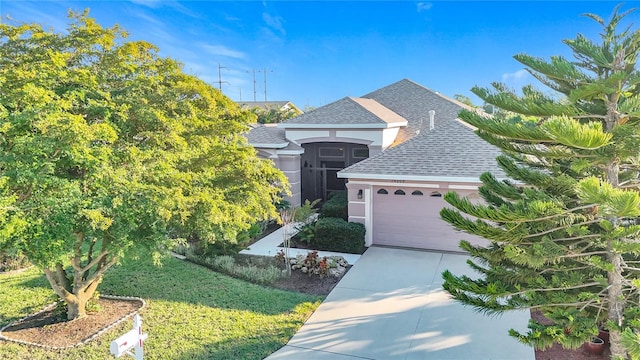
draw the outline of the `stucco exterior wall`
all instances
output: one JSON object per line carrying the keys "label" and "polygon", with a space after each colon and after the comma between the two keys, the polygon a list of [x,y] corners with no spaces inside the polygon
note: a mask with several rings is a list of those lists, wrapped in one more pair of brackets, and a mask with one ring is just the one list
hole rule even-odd
{"label": "stucco exterior wall", "polygon": [[278,167],[287,177],[289,181],[291,194],[290,196],[285,196],[285,200],[289,201],[292,206],[300,206],[302,201],[301,188],[300,156],[301,155],[280,155],[278,159]]}
{"label": "stucco exterior wall", "polygon": [[301,187],[300,158],[300,154],[278,154],[278,149],[256,148],[259,157],[272,160],[275,166],[283,172],[287,176],[290,186],[291,195],[284,196],[284,199],[289,202],[293,206],[300,206],[302,202]]}
{"label": "stucco exterior wall", "polygon": [[[386,224],[393,228],[394,224],[392,217],[403,213],[407,214],[417,213],[424,216],[423,220],[409,223],[399,218],[398,237],[404,241],[404,245],[412,243],[409,239],[413,237],[418,242],[422,235],[420,229],[427,221],[429,225],[430,236],[436,235],[444,241],[450,241],[449,245],[444,246],[438,250],[454,249],[457,243],[452,239],[459,235],[447,224],[440,219],[438,213],[440,208],[447,205],[440,196],[432,197],[430,195],[443,195],[450,191],[454,191],[464,196],[480,201],[477,190],[480,183],[462,182],[444,182],[395,181],[357,179],[351,179],[347,182],[349,221],[363,223],[366,230],[365,244],[371,246],[374,240],[374,221],[381,221],[373,216],[379,217],[383,216]],[[390,192],[386,202],[375,192],[382,188]],[[418,191],[423,194],[420,198],[428,202],[416,202],[417,198],[411,196],[412,191]],[[400,197],[392,194],[397,190],[403,190],[407,195]],[[396,231],[396,229],[389,229],[389,231]],[[474,238],[473,241],[482,241]]]}

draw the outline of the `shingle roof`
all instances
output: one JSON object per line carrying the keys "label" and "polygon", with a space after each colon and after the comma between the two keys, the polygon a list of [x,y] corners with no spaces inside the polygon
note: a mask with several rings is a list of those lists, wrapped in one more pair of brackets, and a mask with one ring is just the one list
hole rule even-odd
{"label": "shingle roof", "polygon": [[266,126],[261,124],[257,124],[245,135],[250,144],[256,147],[273,148],[279,149],[287,147],[289,145],[289,141],[285,137],[285,133],[284,129],[273,126]]}
{"label": "shingle roof", "polygon": [[462,103],[431,90],[408,79],[404,79],[365,95],[361,97],[372,99],[406,119],[409,125],[401,130],[394,144],[398,144],[414,137],[419,129],[429,129],[429,110],[435,110],[435,122],[436,128],[440,127],[445,124],[455,121],[460,110],[465,109],[474,109]]}
{"label": "shingle roof", "polygon": [[383,128],[391,126],[403,126],[407,121],[397,114],[382,106],[371,99],[359,99],[348,97],[339,100],[308,112],[288,120],[280,125],[287,128],[295,128],[301,125],[308,126],[354,127],[354,128],[371,126]]}
{"label": "shingle roof", "polygon": [[500,153],[499,149],[489,144],[476,135],[472,129],[458,120],[453,120],[436,125],[435,129],[428,131],[423,130],[420,134],[405,142],[355,164],[339,172],[339,177],[356,178],[405,178],[413,180],[434,180],[430,178],[446,178],[473,179],[477,181],[481,174],[488,171],[500,178],[505,178],[505,174],[498,166],[495,159]]}

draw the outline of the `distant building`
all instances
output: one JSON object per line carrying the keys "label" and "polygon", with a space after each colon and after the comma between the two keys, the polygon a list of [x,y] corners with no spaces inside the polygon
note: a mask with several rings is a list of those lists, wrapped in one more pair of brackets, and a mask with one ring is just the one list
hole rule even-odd
{"label": "distant building", "polygon": [[292,111],[296,116],[303,114],[303,111],[301,110],[290,101],[245,101],[243,102],[238,102],[239,106],[246,109],[260,108],[266,110],[270,110],[274,109],[282,111]]}

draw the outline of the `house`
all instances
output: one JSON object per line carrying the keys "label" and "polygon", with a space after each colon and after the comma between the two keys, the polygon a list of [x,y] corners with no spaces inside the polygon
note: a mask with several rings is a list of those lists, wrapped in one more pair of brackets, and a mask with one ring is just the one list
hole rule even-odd
{"label": "house", "polygon": [[239,102],[238,105],[242,108],[248,109],[259,108],[265,110],[276,110],[285,112],[292,111],[295,115],[299,115],[304,112],[291,102],[289,101],[246,101],[244,102]]}
{"label": "house", "polygon": [[477,244],[485,244],[486,240],[456,231],[439,217],[439,210],[448,205],[442,197],[446,192],[453,191],[480,201],[477,190],[481,173],[489,171],[499,178],[506,177],[495,161],[501,150],[478,138],[471,126],[458,119],[457,115],[461,109],[478,110],[426,88],[410,80],[404,79],[358,98],[346,97],[276,125],[255,127],[248,135],[249,142],[256,148],[260,156],[271,159],[289,178],[292,191],[289,201],[296,206],[304,200],[325,199],[333,191],[347,191],[349,202],[349,221],[364,223],[366,230],[366,246],[381,245],[451,251],[459,251],[458,242],[463,238]]}

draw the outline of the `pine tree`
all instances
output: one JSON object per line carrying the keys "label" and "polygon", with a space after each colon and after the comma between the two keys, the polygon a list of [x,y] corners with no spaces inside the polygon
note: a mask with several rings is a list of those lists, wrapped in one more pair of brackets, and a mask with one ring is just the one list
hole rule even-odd
{"label": "pine tree", "polygon": [[504,151],[496,160],[509,178],[499,179],[488,173],[482,174],[479,192],[485,202],[476,204],[451,192],[444,197],[454,208],[441,210],[443,220],[468,233],[483,236],[492,243],[487,247],[474,246],[463,240],[460,247],[470,254],[469,265],[481,274],[477,279],[443,272],[445,289],[457,300],[489,315],[496,315],[509,310],[528,309],[541,311],[549,321],[542,322],[530,321],[528,333],[510,331],[511,335],[537,348],[545,348],[556,342],[567,348],[576,348],[598,333],[598,325],[605,325],[610,332],[612,358],[628,358],[633,346],[623,346],[621,332],[640,334],[640,73],[636,68],[640,45],[640,32],[630,26],[619,32],[620,24],[634,9],[621,13],[618,5],[607,22],[595,14],[584,14],[602,26],[599,42],[595,42],[580,34],[574,39],[563,41],[572,51],[574,59],[555,56],[547,60],[523,54],[516,55],[515,59],[524,65],[529,73],[551,90],[544,92],[527,85],[518,93],[497,82],[490,88],[473,87],[472,92],[483,100],[507,112],[510,116],[492,117],[464,110],[459,117],[475,127],[480,137]]}

